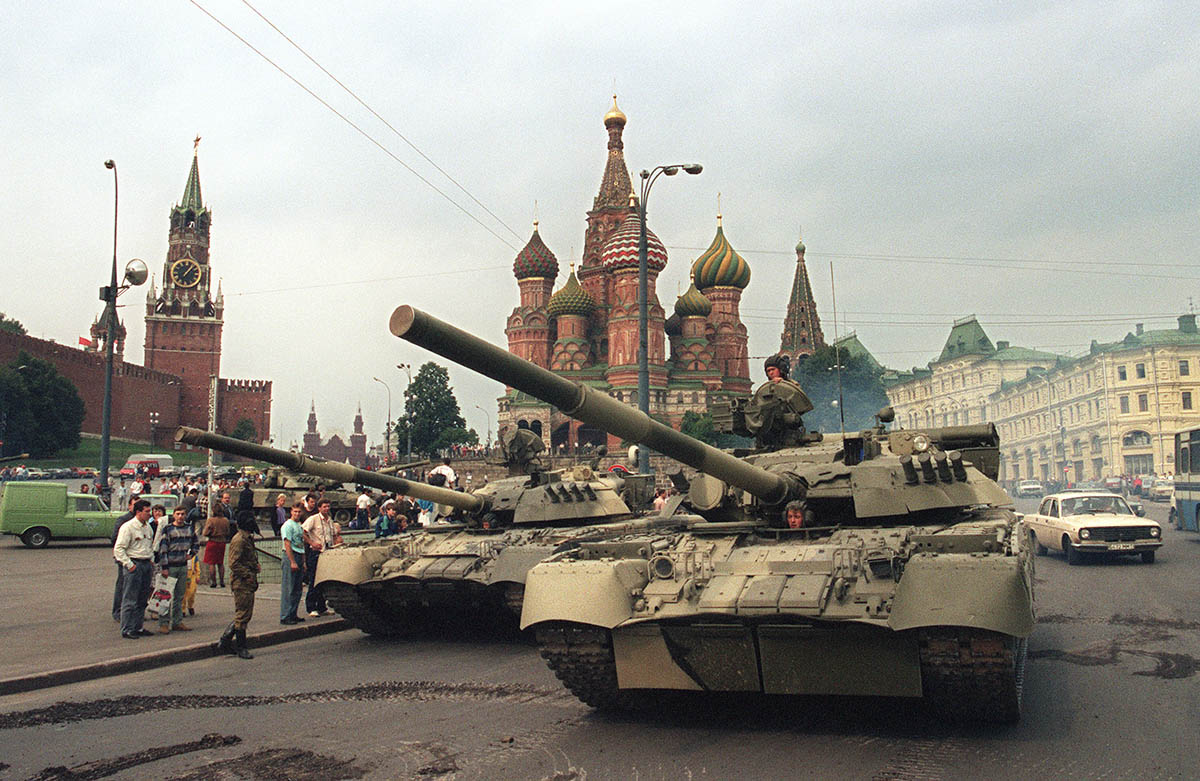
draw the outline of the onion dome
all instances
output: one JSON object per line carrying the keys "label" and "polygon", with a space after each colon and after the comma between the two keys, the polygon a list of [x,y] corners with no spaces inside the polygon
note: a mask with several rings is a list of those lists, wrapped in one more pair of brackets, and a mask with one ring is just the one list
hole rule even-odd
{"label": "onion dome", "polygon": [[692,271],[693,282],[698,289],[704,290],[714,286],[745,288],[750,280],[750,269],[747,263],[732,247],[724,235],[719,216],[717,232],[709,248],[693,262]]}
{"label": "onion dome", "polygon": [[668,337],[677,337],[682,335],[682,328],[681,319],[677,312],[668,317],[664,323],[664,331]]}
{"label": "onion dome", "polygon": [[558,271],[558,263],[556,258],[549,248],[545,245],[538,232],[535,221],[533,234],[525,246],[516,256],[513,266],[514,275],[519,280],[533,277],[556,278]]}
{"label": "onion dome", "polygon": [[565,285],[550,297],[547,306],[547,313],[554,318],[563,315],[571,315],[588,316],[595,308],[595,303],[591,295],[581,287],[572,268],[571,272]]}
{"label": "onion dome", "polygon": [[[606,270],[615,270],[633,268],[638,268],[638,250],[641,221],[636,207],[631,207],[630,211],[605,244],[601,252],[601,261]],[[665,247],[655,234],[647,228],[647,269],[653,273],[661,272],[667,263],[667,253]]]}
{"label": "onion dome", "polygon": [[799,240],[795,248],[796,253],[801,255],[805,253],[806,248],[802,240]]}
{"label": "onion dome", "polygon": [[626,124],[627,118],[625,114],[618,108],[616,101],[617,97],[614,93],[613,98],[613,105],[609,112],[604,115],[604,123],[606,127],[614,123],[622,126]]}
{"label": "onion dome", "polygon": [[686,292],[677,299],[674,309],[675,314],[680,317],[690,317],[694,316],[705,317],[709,315],[712,310],[712,303],[697,288],[694,282]]}

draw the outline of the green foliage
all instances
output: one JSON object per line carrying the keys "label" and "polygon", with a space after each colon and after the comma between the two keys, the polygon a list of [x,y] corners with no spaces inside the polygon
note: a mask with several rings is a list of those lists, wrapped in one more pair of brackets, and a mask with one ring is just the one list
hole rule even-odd
{"label": "green foliage", "polygon": [[[819,349],[792,369],[791,377],[803,387],[815,408],[804,416],[807,429],[835,433],[842,428],[838,407],[832,404],[838,397],[838,373],[834,368],[837,363],[834,347],[827,346]],[[845,414],[845,427],[847,431],[857,431],[874,425],[874,414],[889,403],[879,378],[880,372],[863,356],[852,357],[841,352],[841,380]]]}
{"label": "green foliage", "polygon": [[715,431],[711,413],[706,412],[702,414],[689,410],[683,415],[680,432],[711,445],[716,445],[718,440],[717,432]]}
{"label": "green foliage", "polygon": [[7,317],[3,312],[0,312],[0,331],[6,331],[22,335],[27,333],[26,329],[18,320]]}
{"label": "green foliage", "polygon": [[431,362],[422,365],[405,391],[405,418],[396,423],[397,442],[404,444],[411,425],[411,439],[413,452],[429,455],[455,444],[478,444],[478,436],[476,432],[467,428],[458,403],[449,384],[448,369]]}
{"label": "green foliage", "polygon": [[242,418],[237,423],[234,429],[230,435],[233,438],[250,442],[258,442],[258,435],[256,429],[252,421],[248,418]]}
{"label": "green foliage", "polygon": [[29,452],[33,458],[46,458],[65,448],[73,448],[79,445],[81,427],[85,414],[84,404],[73,384],[59,373],[52,364],[22,351],[12,363],[0,369],[0,418],[2,422],[3,455]]}

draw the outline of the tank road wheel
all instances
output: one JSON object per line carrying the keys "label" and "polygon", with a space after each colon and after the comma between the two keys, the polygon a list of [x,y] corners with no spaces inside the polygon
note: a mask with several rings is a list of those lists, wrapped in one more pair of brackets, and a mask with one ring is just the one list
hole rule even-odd
{"label": "tank road wheel", "polygon": [[584,703],[594,708],[605,710],[623,709],[628,704],[618,688],[617,674],[610,632],[591,625],[557,622],[541,626],[535,631],[541,654],[557,677]]}
{"label": "tank road wheel", "polygon": [[1064,535],[1062,539],[1062,544],[1065,557],[1068,565],[1079,565],[1082,561],[1082,553],[1071,544],[1069,537]]}
{"label": "tank road wheel", "polygon": [[348,584],[335,581],[324,581],[321,585],[325,598],[332,609],[351,624],[365,633],[379,637],[397,637],[404,633],[406,627],[395,625],[388,620],[387,614],[381,612],[362,599],[358,589]]}
{"label": "tank road wheel", "polygon": [[924,696],[927,705],[940,717],[948,721],[957,720],[998,723],[1015,723],[1020,717],[1027,647],[1027,640],[989,631],[958,627],[933,627],[919,632],[920,659]]}
{"label": "tank road wheel", "polygon": [[334,511],[333,516],[333,520],[346,528],[352,517],[350,510],[344,508]]}
{"label": "tank road wheel", "polygon": [[26,530],[20,538],[25,546],[32,548],[43,548],[47,547],[51,537],[49,530],[43,527],[36,527]]}
{"label": "tank road wheel", "polygon": [[1148,564],[1153,564],[1155,560],[1155,550],[1148,550],[1141,552],[1141,559],[1143,563]]}

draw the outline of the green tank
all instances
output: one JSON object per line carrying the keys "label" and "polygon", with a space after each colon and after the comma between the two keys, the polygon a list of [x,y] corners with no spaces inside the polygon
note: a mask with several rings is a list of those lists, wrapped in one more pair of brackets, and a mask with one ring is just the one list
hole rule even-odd
{"label": "green tank", "polygon": [[520,627],[534,630],[551,669],[579,699],[597,708],[620,709],[659,699],[663,691],[820,695],[864,695],[921,698],[946,718],[1007,722],[1019,718],[1027,639],[1034,626],[1033,565],[1029,541],[996,477],[1000,441],[992,424],[918,430],[886,430],[893,413],[883,409],[875,428],[834,437],[806,431],[802,416],[813,407],[799,385],[786,379],[761,386],[754,395],[713,409],[717,427],[754,440],[751,448],[727,453],[688,437],[593,389],[553,374],[406,305],[392,313],[392,333],[557,407],[577,419],[651,448],[699,471],[690,481],[682,471],[670,476],[683,493],[662,511],[674,523],[643,532],[579,542],[535,565],[526,577]]}
{"label": "green tank", "polygon": [[332,517],[344,527],[353,517],[356,507],[357,494],[352,490],[347,490],[343,483],[317,476],[280,468],[265,469],[263,483],[252,485],[254,512],[261,529],[270,529],[277,496],[285,494],[287,507],[304,498],[308,493],[317,493],[319,488],[324,488],[323,497],[330,500]]}
{"label": "green tank", "polygon": [[531,431],[516,429],[504,433],[501,441],[509,473],[469,494],[241,441],[194,429],[180,428],[178,441],[274,463],[309,476],[343,480],[434,502],[447,522],[417,528],[409,533],[345,544],[322,553],[315,578],[333,609],[362,631],[381,636],[401,636],[432,622],[516,629],[526,574],[535,563],[569,545],[652,528],[669,521],[650,512],[654,487],[651,476],[610,474],[598,468],[598,462],[549,471],[540,466],[541,439]]}

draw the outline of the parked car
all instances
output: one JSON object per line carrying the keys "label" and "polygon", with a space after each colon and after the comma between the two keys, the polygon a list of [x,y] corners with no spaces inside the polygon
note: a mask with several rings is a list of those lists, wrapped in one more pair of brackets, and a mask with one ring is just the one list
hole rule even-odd
{"label": "parked car", "polygon": [[1023,497],[1034,496],[1039,497],[1043,495],[1044,491],[1042,484],[1036,480],[1029,479],[1020,481],[1017,485],[1016,490],[1016,496]]}
{"label": "parked car", "polygon": [[1145,563],[1154,563],[1156,550],[1162,545],[1162,527],[1155,522],[1138,517],[1121,496],[1108,492],[1053,493],[1043,499],[1037,512],[1023,518],[1037,553],[1042,556],[1049,550],[1062,551],[1070,565],[1079,564],[1086,553],[1139,554]]}
{"label": "parked car", "polygon": [[43,482],[34,483],[22,482],[7,485],[0,499],[0,533],[17,535],[27,547],[45,548],[52,539],[109,538],[116,518],[122,513],[108,509],[100,497],[89,494],[68,493],[66,484]]}
{"label": "parked car", "polygon": [[1147,498],[1152,501],[1161,502],[1172,502],[1174,497],[1174,482],[1171,478],[1159,477],[1153,483],[1147,491]]}

